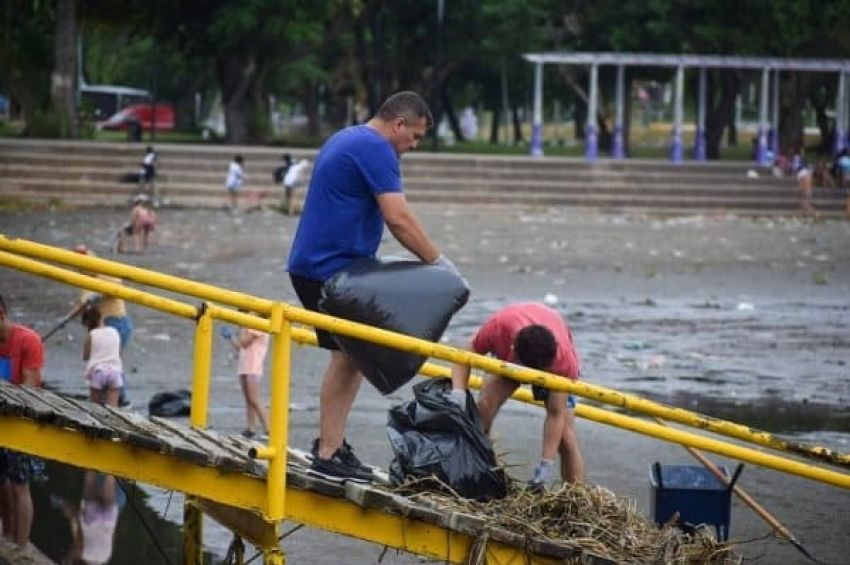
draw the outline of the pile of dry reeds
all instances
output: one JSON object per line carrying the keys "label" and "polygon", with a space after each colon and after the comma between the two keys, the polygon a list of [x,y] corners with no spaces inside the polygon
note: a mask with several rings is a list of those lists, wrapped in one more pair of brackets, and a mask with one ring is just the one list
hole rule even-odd
{"label": "pile of dry reeds", "polygon": [[[419,480],[398,488],[410,497],[448,511],[458,511],[487,518],[488,527],[504,529],[523,536],[528,540],[538,540],[552,542],[565,542],[586,552],[618,563],[643,564],[657,563],[692,564],[738,564],[742,559],[729,544],[721,543],[715,539],[713,529],[699,528],[692,534],[687,534],[670,525],[660,528],[639,512],[633,502],[619,497],[601,486],[564,484],[552,490],[536,493],[524,488],[512,488],[507,497],[487,502],[479,502],[455,496],[445,484],[435,490],[434,480]],[[485,562],[471,558],[470,563]]]}

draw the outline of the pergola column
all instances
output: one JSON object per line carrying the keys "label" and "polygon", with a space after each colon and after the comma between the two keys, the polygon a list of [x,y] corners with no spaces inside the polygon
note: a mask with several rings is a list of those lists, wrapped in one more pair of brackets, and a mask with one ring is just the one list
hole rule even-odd
{"label": "pergola column", "polygon": [[700,67],[699,72],[697,110],[697,125],[695,134],[694,159],[698,161],[706,161],[706,151],[705,117],[706,111],[706,77],[707,71],[705,67]]}
{"label": "pergola column", "polygon": [[585,134],[585,156],[588,161],[595,161],[598,156],[598,134],[596,122],[598,89],[598,67],[596,63],[592,63],[590,71],[590,78],[587,119]]}
{"label": "pergola column", "polygon": [[772,93],[772,105],[771,128],[769,134],[769,146],[773,153],[775,159],[779,154],[779,129],[780,107],[780,70],[775,68]]}
{"label": "pergola column", "polygon": [[674,113],[674,119],[670,158],[674,162],[681,162],[683,158],[683,142],[682,138],[683,126],[683,110],[684,88],[684,66],[677,66],[675,86]]}
{"label": "pergola column", "polygon": [[762,72],[762,80],[760,102],[758,134],[756,160],[759,165],[765,166],[768,164],[767,155],[768,106],[769,88],[769,68],[765,67]]}
{"label": "pergola column", "polygon": [[539,157],[543,157],[543,121],[542,116],[543,94],[543,63],[539,62],[535,65],[534,86],[533,113],[532,134],[530,148],[532,156]]}
{"label": "pergola column", "polygon": [[837,154],[841,152],[845,146],[845,125],[847,110],[847,93],[846,74],[840,71],[836,96],[835,124],[834,147],[834,153]]}
{"label": "pergola column", "polygon": [[618,65],[616,79],[615,121],[613,135],[613,143],[612,154],[614,158],[621,159],[625,157],[624,130],[624,82],[625,67],[622,65]]}

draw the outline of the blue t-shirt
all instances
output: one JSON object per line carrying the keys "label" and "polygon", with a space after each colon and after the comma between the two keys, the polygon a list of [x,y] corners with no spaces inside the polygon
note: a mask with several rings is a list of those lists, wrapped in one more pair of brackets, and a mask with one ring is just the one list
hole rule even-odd
{"label": "blue t-shirt", "polygon": [[291,274],[319,281],[325,281],[357,258],[375,256],[382,237],[384,222],[375,195],[390,192],[402,192],[402,185],[398,157],[388,140],[368,126],[358,125],[340,130],[327,141],[317,155],[303,211],[289,255],[288,270]]}

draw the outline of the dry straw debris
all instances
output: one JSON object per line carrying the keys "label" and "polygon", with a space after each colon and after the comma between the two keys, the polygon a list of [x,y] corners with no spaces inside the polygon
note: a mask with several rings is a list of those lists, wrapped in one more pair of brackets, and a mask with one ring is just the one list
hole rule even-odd
{"label": "dry straw debris", "polygon": [[[633,501],[618,497],[608,489],[594,485],[563,484],[552,490],[536,493],[522,487],[512,487],[508,496],[503,499],[480,502],[461,498],[443,483],[435,489],[434,480],[417,480],[399,487],[406,495],[446,511],[462,512],[486,518],[488,529],[498,528],[523,536],[526,540],[565,543],[589,554],[623,564],[698,564],[725,565],[741,563],[741,557],[730,544],[716,541],[713,529],[701,526],[689,535],[671,524],[660,528],[638,511]],[[474,545],[468,564],[486,564],[485,552],[479,543]],[[482,536],[486,545],[486,531]]]}

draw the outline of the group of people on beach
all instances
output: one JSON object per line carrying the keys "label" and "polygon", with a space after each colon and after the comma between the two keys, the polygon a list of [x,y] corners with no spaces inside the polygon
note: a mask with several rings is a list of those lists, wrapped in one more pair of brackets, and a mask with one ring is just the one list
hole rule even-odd
{"label": "group of people on beach", "polygon": [[[285,215],[293,215],[297,213],[296,200],[296,190],[304,183],[310,164],[306,158],[294,162],[291,154],[287,153],[282,155],[280,164],[275,168],[272,174],[272,180],[275,185],[280,185],[285,189],[280,209]],[[235,155],[228,167],[225,183],[228,200],[228,209],[232,214],[239,210],[238,204],[239,196],[247,179],[245,171],[245,158],[241,155]],[[246,212],[262,209],[264,199],[269,192],[258,188],[247,193],[248,205]]]}

